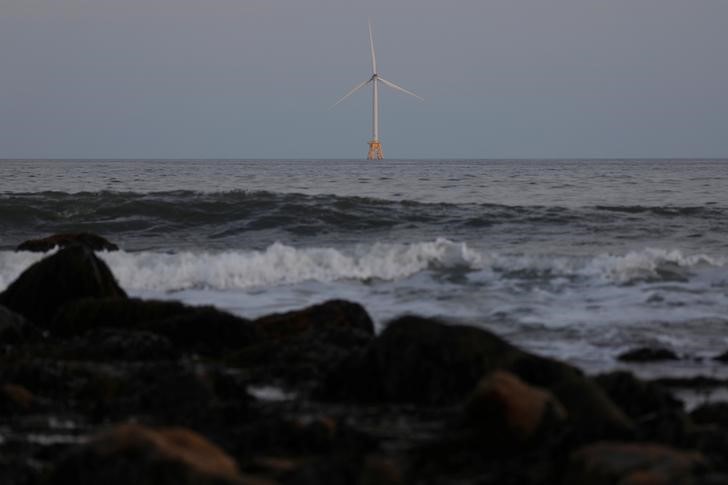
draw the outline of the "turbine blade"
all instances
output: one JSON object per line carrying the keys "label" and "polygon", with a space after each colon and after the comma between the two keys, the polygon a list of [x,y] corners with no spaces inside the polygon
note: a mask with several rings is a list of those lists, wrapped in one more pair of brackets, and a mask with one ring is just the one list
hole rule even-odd
{"label": "turbine blade", "polygon": [[377,79],[386,85],[394,89],[417,98],[421,100],[422,102],[425,99],[421,97],[412,92],[405,89],[397,85],[390,81],[386,80],[381,77],[377,77],[379,78]]}
{"label": "turbine blade", "polygon": [[370,42],[371,54],[372,64],[373,74],[377,74],[376,60],[374,44],[372,30],[371,21],[369,18],[369,34]]}
{"label": "turbine blade", "polygon": [[345,95],[341,98],[328,109],[331,109],[346,99],[358,90],[360,89],[370,82],[371,82],[371,78],[361,83],[356,86]]}

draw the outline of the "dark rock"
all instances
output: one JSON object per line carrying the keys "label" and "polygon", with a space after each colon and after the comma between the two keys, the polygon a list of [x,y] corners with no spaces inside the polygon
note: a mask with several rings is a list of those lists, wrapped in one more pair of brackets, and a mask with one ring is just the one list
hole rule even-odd
{"label": "dark rock", "polygon": [[127,295],[118,285],[107,265],[90,250],[81,246],[70,246],[28,267],[0,296],[0,303],[29,319],[41,327],[47,326],[59,308],[68,302],[87,297],[93,298],[112,297],[123,298]]}
{"label": "dark rock", "polygon": [[500,371],[495,371],[480,381],[466,406],[467,426],[488,442],[487,447],[491,449],[507,449],[532,444],[545,427],[553,427],[556,422],[566,422],[566,411],[558,400],[548,391],[530,386],[511,373]]}
{"label": "dark rock", "polygon": [[692,484],[696,475],[706,467],[705,459],[700,453],[680,450],[648,443],[610,443],[606,442],[589,445],[573,453],[570,458],[563,485],[607,485],[616,484],[633,485],[648,484],[671,485]]}
{"label": "dark rock", "polygon": [[726,351],[721,354],[714,357],[713,356],[713,360],[720,361],[718,362],[728,363],[728,351]]}
{"label": "dark rock", "polygon": [[226,360],[230,364],[248,369],[259,381],[280,381],[283,385],[300,389],[313,386],[316,381],[320,381],[329,370],[356,351],[365,348],[375,335],[371,319],[361,305],[344,301],[335,300],[296,311],[264,317],[255,321],[254,325],[264,337],[258,342],[228,356]]}
{"label": "dark rock", "polygon": [[188,306],[178,302],[131,299],[107,298],[78,300],[63,307],[57,314],[50,327],[54,335],[65,337],[83,335],[86,331],[97,328],[114,328],[150,332],[164,336],[182,349],[203,353],[217,352],[222,349],[235,349],[249,345],[260,339],[259,332],[248,320],[226,313],[209,306],[198,307]]}
{"label": "dark rock", "polygon": [[0,387],[0,415],[10,415],[22,412],[31,411],[35,398],[29,390],[22,386],[14,384],[5,384]]}
{"label": "dark rock", "polygon": [[599,439],[611,438],[615,439],[633,438],[634,426],[631,420],[611,401],[602,388],[576,368],[556,360],[524,353],[511,365],[509,370],[528,383],[550,390],[566,409],[574,434],[574,439],[584,442]]}
{"label": "dark rock", "polygon": [[9,344],[17,344],[26,341],[35,339],[40,337],[41,333],[39,329],[20,314],[16,313],[1,305],[0,306],[0,343]]}
{"label": "dark rock", "polygon": [[99,328],[90,331],[62,345],[56,345],[56,354],[59,358],[108,362],[113,361],[153,361],[175,359],[181,356],[169,338],[147,331],[130,330],[115,328]]}
{"label": "dark rock", "polygon": [[352,355],[330,374],[319,392],[320,397],[331,400],[370,402],[393,402],[429,405],[461,402],[475,387],[482,377],[497,369],[511,372],[527,383],[549,390],[566,408],[570,423],[586,437],[622,437],[632,434],[632,424],[597,385],[583,375],[578,369],[557,361],[525,353],[493,334],[475,327],[445,324],[436,320],[414,317],[405,317],[392,322],[385,330],[364,352]]}
{"label": "dark rock", "polygon": [[620,361],[627,362],[649,362],[671,360],[678,360],[679,358],[673,351],[663,348],[655,348],[641,347],[643,348],[634,349],[621,354],[616,358]]}
{"label": "dark rock", "polygon": [[79,245],[84,246],[94,251],[99,251],[103,250],[110,251],[114,251],[119,249],[117,245],[112,243],[100,236],[90,233],[65,233],[63,234],[58,234],[43,238],[30,240],[24,242],[17,246],[16,251],[46,252],[56,247],[66,247],[72,245]]}
{"label": "dark rock", "polygon": [[89,442],[74,449],[58,462],[49,479],[49,483],[55,485],[75,484],[80,485],[126,485],[130,484],[151,485],[212,484],[216,485],[241,484],[241,479],[236,462],[221,449],[200,435],[183,428],[165,428],[157,429],[131,424],[123,424],[115,427],[92,438]]}
{"label": "dark rock", "polygon": [[632,419],[639,419],[646,415],[653,414],[659,411],[676,410],[682,410],[684,404],[661,386],[655,383],[640,380],[628,371],[616,371],[596,376],[594,380],[606,391],[608,396]]}
{"label": "dark rock", "polygon": [[724,402],[713,402],[704,404],[698,407],[691,412],[690,415],[694,422],[698,424],[715,424],[728,429],[728,403]]}
{"label": "dark rock", "polygon": [[300,336],[306,333],[326,328],[345,328],[360,331],[371,336],[374,336],[374,325],[366,310],[359,304],[341,300],[332,300],[324,303],[311,306],[303,309],[280,314],[273,314],[262,317],[253,322],[260,329],[265,336],[275,339],[283,339]]}
{"label": "dark rock", "polygon": [[435,320],[409,316],[392,321],[361,355],[352,355],[329,375],[320,392],[321,397],[334,400],[369,402],[404,402],[426,404],[454,403],[460,401],[470,393],[483,375],[495,369],[508,366],[522,353],[496,335],[474,327],[459,325],[447,325]]}

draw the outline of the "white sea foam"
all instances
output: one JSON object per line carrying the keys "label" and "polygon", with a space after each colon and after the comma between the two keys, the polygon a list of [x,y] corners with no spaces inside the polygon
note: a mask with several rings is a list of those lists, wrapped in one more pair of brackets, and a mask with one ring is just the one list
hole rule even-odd
{"label": "white sea foam", "polygon": [[[528,278],[529,274],[544,275],[550,279],[579,277],[593,280],[593,284],[625,284],[641,280],[660,279],[667,273],[681,274],[700,269],[728,266],[728,258],[703,255],[686,255],[677,250],[645,249],[621,255],[599,255],[592,257],[573,257],[542,255],[507,255],[474,248],[465,243],[439,238],[433,241],[406,244],[382,243],[345,249],[325,248],[297,248],[276,242],[262,251],[184,252],[172,253],[144,252],[102,252],[98,255],[107,262],[122,286],[130,290],[172,291],[205,288],[221,290],[261,288],[312,281],[325,283],[343,280],[364,281],[398,281],[427,270],[444,271],[486,272],[488,279],[496,279],[522,272],[521,278]],[[0,288],[4,288],[31,264],[45,256],[41,253],[0,251]]]}

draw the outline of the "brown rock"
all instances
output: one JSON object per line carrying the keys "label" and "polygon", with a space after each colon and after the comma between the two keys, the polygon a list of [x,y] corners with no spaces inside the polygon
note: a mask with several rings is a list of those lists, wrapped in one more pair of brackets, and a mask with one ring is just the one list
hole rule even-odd
{"label": "brown rock", "polygon": [[585,484],[596,485],[628,484],[633,485],[679,485],[692,483],[692,476],[705,466],[705,458],[699,453],[679,450],[656,444],[642,443],[629,443],[603,442],[584,447],[572,454],[568,464],[563,485],[581,485]]}
{"label": "brown rock", "polygon": [[235,461],[222,450],[198,434],[183,428],[169,428],[155,429],[133,424],[123,424],[101,433],[92,438],[90,442],[75,449],[58,463],[50,480],[51,484],[106,485],[120,485],[125,484],[153,485],[209,484],[222,485],[243,483]]}
{"label": "brown rock", "polygon": [[46,252],[56,247],[66,247],[72,245],[81,245],[95,251],[105,250],[110,251],[114,251],[119,249],[117,245],[100,236],[90,233],[62,233],[43,238],[30,240],[24,242],[17,246],[16,251]]}
{"label": "brown rock", "polygon": [[29,390],[22,386],[9,383],[0,387],[0,411],[12,413],[20,411],[26,411],[30,409],[34,400],[34,396]]}
{"label": "brown rock", "polygon": [[481,380],[466,406],[466,415],[469,423],[477,428],[482,436],[494,440],[494,445],[518,445],[532,441],[546,420],[563,421],[566,417],[566,411],[558,400],[549,391],[528,385],[512,374],[504,371],[495,371]]}
{"label": "brown rock", "polygon": [[374,336],[374,325],[366,310],[359,304],[341,300],[332,300],[324,303],[311,306],[303,309],[280,314],[272,314],[257,319],[254,323],[266,337],[281,339],[299,336],[312,330],[328,327],[355,329],[360,330],[370,335]]}

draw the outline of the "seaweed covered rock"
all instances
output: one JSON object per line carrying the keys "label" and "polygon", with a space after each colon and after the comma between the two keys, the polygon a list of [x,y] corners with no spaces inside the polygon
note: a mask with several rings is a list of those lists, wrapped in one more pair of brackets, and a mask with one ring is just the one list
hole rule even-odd
{"label": "seaweed covered rock", "polygon": [[134,424],[123,424],[98,434],[87,443],[71,451],[56,464],[49,481],[53,485],[69,484],[86,485],[104,484],[109,485],[168,485],[200,484],[221,485],[242,483],[236,462],[221,449],[200,435],[184,428],[164,428],[156,429]]}
{"label": "seaweed covered rock", "polygon": [[79,245],[84,246],[94,251],[99,251],[103,250],[110,251],[114,251],[119,249],[117,245],[98,235],[90,233],[64,233],[57,234],[43,238],[35,239],[25,241],[16,247],[16,251],[46,252],[56,247],[65,247],[73,245]]}
{"label": "seaweed covered rock", "polygon": [[401,402],[425,404],[441,404],[458,402],[469,394],[484,374],[510,364],[521,354],[519,350],[493,334],[477,328],[460,325],[448,325],[436,320],[410,316],[392,321],[362,354],[351,356],[329,375],[320,395],[325,399],[368,402]]}
{"label": "seaweed covered rock", "polygon": [[120,287],[106,264],[95,255],[92,250],[82,246],[70,246],[30,266],[0,295],[0,304],[24,316],[38,325],[44,327],[48,325],[59,308],[69,302],[83,298],[99,298],[108,297],[125,298],[126,294]]}
{"label": "seaweed covered rock", "polygon": [[234,349],[246,346],[258,340],[260,332],[247,320],[219,310],[210,306],[197,307],[185,305],[179,302],[133,299],[106,298],[79,300],[65,306],[59,311],[49,328],[56,336],[66,337],[82,335],[89,330],[100,328],[114,328],[128,330],[145,331],[164,336],[182,349],[205,353],[217,352],[222,349]]}

